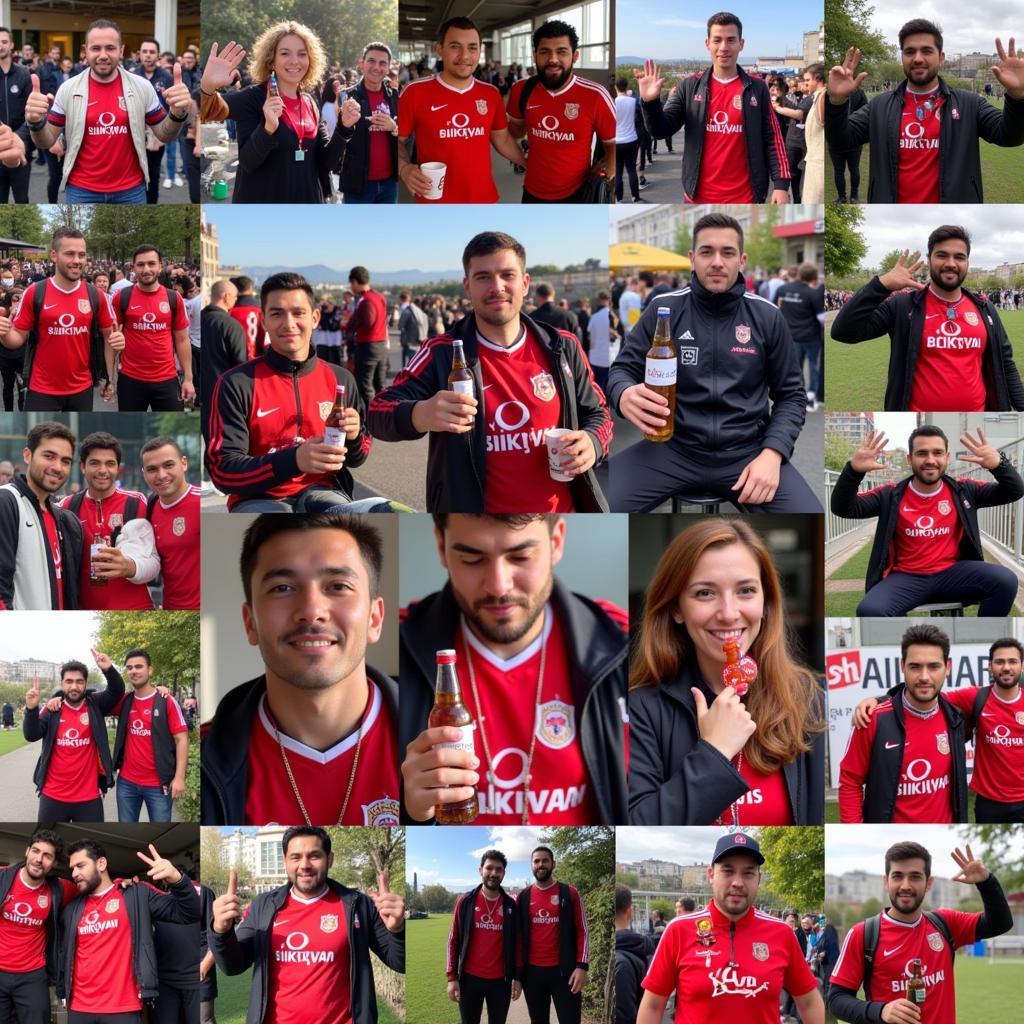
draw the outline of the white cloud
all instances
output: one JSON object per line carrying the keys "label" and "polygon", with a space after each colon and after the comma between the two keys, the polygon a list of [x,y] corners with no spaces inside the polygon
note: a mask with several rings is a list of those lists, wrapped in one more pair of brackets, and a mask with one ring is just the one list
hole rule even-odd
{"label": "white cloud", "polygon": [[525,826],[497,826],[489,830],[487,844],[469,852],[469,855],[477,860],[487,849],[496,848],[506,855],[509,861],[528,861],[532,851],[540,842],[541,828]]}
{"label": "white cloud", "polygon": [[888,42],[897,43],[899,28],[913,18],[924,18],[937,24],[942,31],[944,52],[948,55],[975,52],[995,52],[994,40],[1000,36],[1005,46],[1009,36],[1018,34],[1020,26],[1020,8],[1018,0],[992,0],[986,3],[983,18],[965,17],[963,4],[958,0],[895,0],[889,3],[876,5],[871,24],[882,32]]}

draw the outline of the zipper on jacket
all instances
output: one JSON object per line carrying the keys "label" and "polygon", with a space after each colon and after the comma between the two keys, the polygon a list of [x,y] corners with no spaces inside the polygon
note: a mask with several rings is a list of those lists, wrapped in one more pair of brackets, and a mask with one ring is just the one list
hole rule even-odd
{"label": "zipper on jacket", "polygon": [[301,396],[298,377],[299,377],[300,364],[292,362],[292,368],[293,388],[295,400],[296,418],[296,436],[301,436],[302,422],[302,409]]}
{"label": "zipper on jacket", "polygon": [[717,378],[717,359],[718,335],[718,326],[715,321],[715,317],[711,319],[713,329],[712,360],[712,402],[711,425],[711,450],[716,453],[719,447],[718,414],[716,408],[718,399]]}

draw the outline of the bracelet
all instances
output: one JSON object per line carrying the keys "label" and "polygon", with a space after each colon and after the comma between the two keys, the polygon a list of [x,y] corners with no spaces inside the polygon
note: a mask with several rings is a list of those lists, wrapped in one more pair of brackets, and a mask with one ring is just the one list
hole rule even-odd
{"label": "bracelet", "polygon": [[25,122],[29,128],[30,132],[40,132],[47,126],[47,120],[43,119],[42,121],[36,122]]}
{"label": "bracelet", "polygon": [[205,90],[200,86],[200,91],[203,95],[213,97],[219,94],[216,92],[209,92]]}
{"label": "bracelet", "polygon": [[179,117],[172,113],[168,112],[169,119],[178,124],[183,123],[188,120],[188,113],[186,112],[183,116]]}

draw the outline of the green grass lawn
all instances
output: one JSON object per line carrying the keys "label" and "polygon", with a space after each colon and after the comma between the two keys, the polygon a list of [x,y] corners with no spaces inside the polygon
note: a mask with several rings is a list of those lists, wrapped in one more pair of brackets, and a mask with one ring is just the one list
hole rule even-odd
{"label": "green grass lawn", "polygon": [[432,1024],[459,1024],[459,1014],[457,1006],[447,1000],[445,966],[447,942],[452,917],[444,913],[421,920],[411,920],[406,922],[406,1000],[408,1021],[428,1021]]}
{"label": "green grass lawn", "polygon": [[0,731],[0,756],[11,752],[24,745],[27,741],[25,740],[19,725],[16,729],[10,731],[4,730]]}
{"label": "green grass lawn", "polygon": [[[890,346],[888,336],[853,345],[841,344],[832,340],[830,327],[825,350],[826,382],[826,409],[836,411],[883,410]],[[1000,311],[999,316],[1010,339],[1018,369],[1024,366],[1024,311]]]}
{"label": "green grass lawn", "polygon": [[[829,799],[827,795],[825,803],[825,824],[840,824],[839,806],[837,798]],[[974,822],[974,815],[975,793],[973,790],[968,790],[968,820]],[[829,794],[836,792],[829,790]]]}

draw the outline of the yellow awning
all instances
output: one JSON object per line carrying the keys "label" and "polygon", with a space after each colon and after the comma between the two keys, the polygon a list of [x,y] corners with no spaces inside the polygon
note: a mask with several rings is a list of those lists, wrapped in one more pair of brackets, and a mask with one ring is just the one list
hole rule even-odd
{"label": "yellow awning", "polygon": [[609,265],[612,270],[631,268],[642,270],[691,270],[691,263],[687,257],[661,248],[639,243],[618,243],[609,247]]}

